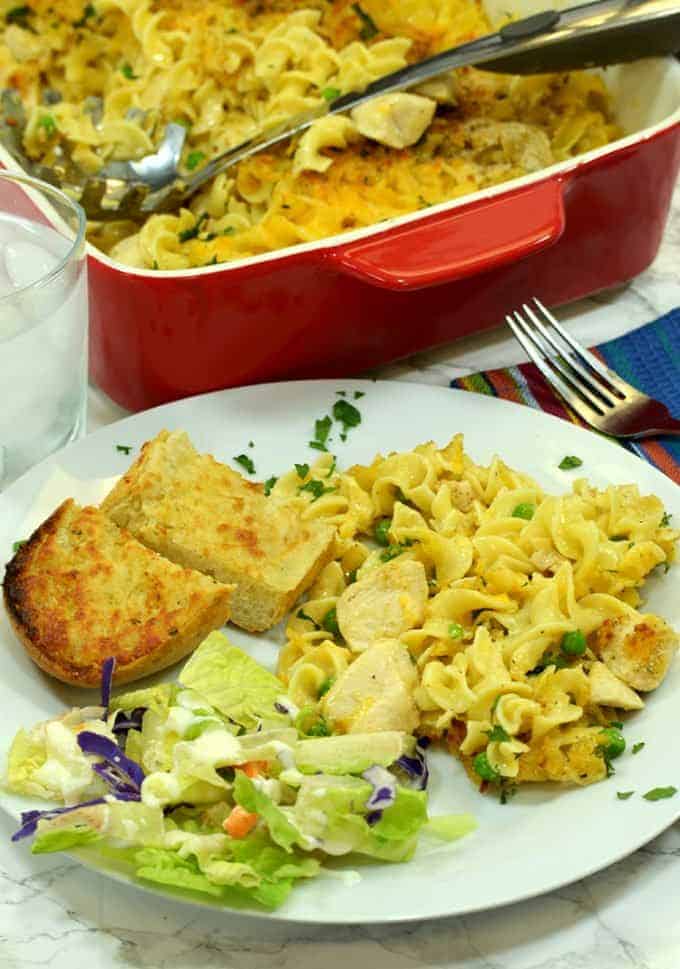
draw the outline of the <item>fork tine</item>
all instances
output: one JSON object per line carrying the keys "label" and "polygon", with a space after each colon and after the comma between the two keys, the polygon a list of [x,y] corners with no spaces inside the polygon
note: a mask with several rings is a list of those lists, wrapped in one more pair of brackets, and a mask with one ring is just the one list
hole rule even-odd
{"label": "fork tine", "polygon": [[529,357],[543,375],[548,383],[557,390],[571,409],[587,423],[592,424],[602,416],[602,412],[587,401],[578,396],[571,388],[558,372],[554,370],[540,354],[521,316],[515,311],[514,318],[510,315],[505,316],[506,321]]}
{"label": "fork tine", "polygon": [[616,391],[625,397],[631,393],[638,394],[636,390],[616,373],[606,366],[592,353],[575,341],[567,331],[562,327],[554,316],[538,298],[534,297],[532,301],[564,342],[578,359],[592,369]]}
{"label": "fork tine", "polygon": [[604,416],[610,405],[591,393],[588,387],[581,382],[568,367],[563,364],[561,357],[556,357],[544,348],[527,321],[516,311],[514,315],[518,324],[522,329],[525,335],[532,343],[535,349],[544,362],[550,369],[552,382],[555,383],[555,376],[559,377],[585,404],[589,405],[597,415]]}
{"label": "fork tine", "polygon": [[[560,356],[560,369],[565,370],[567,376],[571,376],[572,380],[575,384],[580,385],[569,372],[569,368],[575,372],[585,384],[590,392],[600,399],[608,407],[613,407],[619,399],[618,395],[607,385],[603,386],[592,371],[580,363],[577,357],[566,352],[530,306],[523,304],[522,308],[529,318],[544,341]],[[554,364],[551,354],[547,351],[546,355]],[[561,364],[563,360],[566,367]]]}

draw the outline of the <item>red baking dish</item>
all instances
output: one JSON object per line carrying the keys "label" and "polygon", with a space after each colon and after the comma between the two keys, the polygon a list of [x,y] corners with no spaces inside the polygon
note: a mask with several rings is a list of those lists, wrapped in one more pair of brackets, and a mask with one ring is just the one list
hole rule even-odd
{"label": "red baking dish", "polygon": [[346,376],[499,324],[507,310],[534,294],[551,306],[620,284],[642,271],[653,259],[660,243],[680,162],[680,62],[661,58],[613,68],[605,72],[626,137],[604,148],[526,177],[381,225],[322,241],[216,267],[170,272],[136,270],[113,262],[94,248],[89,248],[91,377],[110,397],[128,409],[135,410],[217,388],[288,378]]}

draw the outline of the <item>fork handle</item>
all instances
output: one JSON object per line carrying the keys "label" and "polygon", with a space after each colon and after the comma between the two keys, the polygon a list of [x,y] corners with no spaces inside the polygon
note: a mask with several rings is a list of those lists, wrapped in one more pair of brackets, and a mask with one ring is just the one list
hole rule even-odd
{"label": "fork handle", "polygon": [[636,432],[620,435],[633,439],[640,439],[663,436],[669,436],[676,437],[680,436],[680,421],[672,416],[664,405],[657,401],[650,400],[646,408],[649,419],[645,421],[649,426]]}

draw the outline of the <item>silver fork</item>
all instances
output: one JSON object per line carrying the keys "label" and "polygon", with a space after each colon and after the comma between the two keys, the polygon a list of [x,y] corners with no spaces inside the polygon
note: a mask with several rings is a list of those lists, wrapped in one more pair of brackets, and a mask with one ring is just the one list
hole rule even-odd
{"label": "silver fork", "polygon": [[546,380],[580,418],[600,432],[619,438],[641,438],[662,435],[680,436],[680,421],[672,416],[665,405],[637,390],[605,365],[591,352],[580,346],[537,298],[532,298],[531,305],[523,304],[522,310],[506,315],[505,319],[519,342]]}

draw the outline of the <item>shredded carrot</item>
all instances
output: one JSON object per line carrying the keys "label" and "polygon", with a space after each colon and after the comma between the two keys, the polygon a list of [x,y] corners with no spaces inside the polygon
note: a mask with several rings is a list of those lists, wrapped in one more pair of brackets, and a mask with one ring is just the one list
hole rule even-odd
{"label": "shredded carrot", "polygon": [[258,816],[256,813],[251,813],[239,805],[235,805],[223,823],[223,828],[232,838],[239,839],[245,837],[253,828],[257,824]]}
{"label": "shredded carrot", "polygon": [[235,769],[240,770],[249,778],[253,778],[258,776],[266,771],[268,765],[267,761],[251,761],[239,765],[235,765]]}

